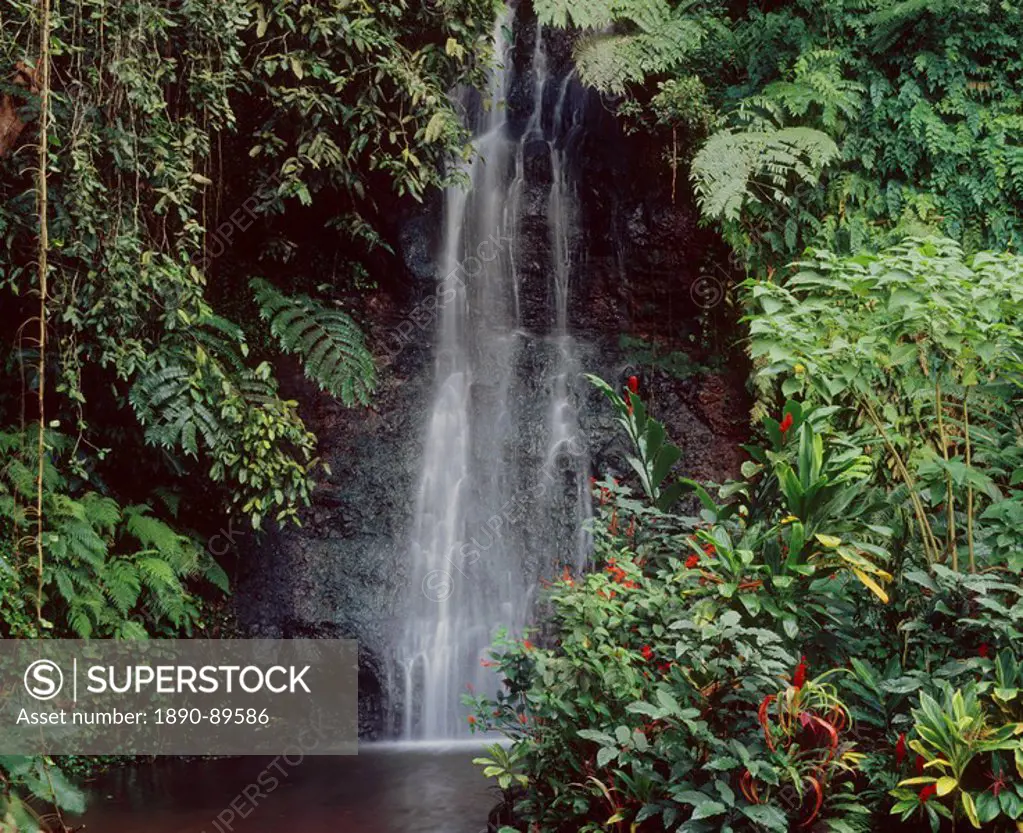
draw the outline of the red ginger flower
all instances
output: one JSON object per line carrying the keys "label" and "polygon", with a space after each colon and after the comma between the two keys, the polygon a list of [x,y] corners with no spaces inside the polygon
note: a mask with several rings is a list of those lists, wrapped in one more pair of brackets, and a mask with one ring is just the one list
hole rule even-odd
{"label": "red ginger flower", "polygon": [[644,660],[648,661],[652,659],[654,655],[653,649],[648,645],[643,645],[641,649],[641,653],[644,659]]}
{"label": "red ginger flower", "polygon": [[786,413],[779,425],[780,430],[784,435],[792,426],[793,422],[793,418],[791,413]]}
{"label": "red ginger flower", "polygon": [[915,760],[915,770],[917,775],[923,775],[926,761],[922,755],[918,754]]}
{"label": "red ginger flower", "polygon": [[989,657],[990,647],[988,643],[981,643],[978,648],[978,654],[981,658],[985,658]]}
{"label": "red ginger flower", "polygon": [[637,376],[633,375],[628,378],[627,386],[630,392],[634,394],[638,394],[639,381]]}
{"label": "red ginger flower", "polygon": [[796,690],[801,690],[805,683],[807,670],[806,656],[803,655],[794,672],[792,684]]}
{"label": "red ginger flower", "polygon": [[467,720],[470,725],[475,725],[477,721],[475,716],[469,715],[471,716],[468,716]]}
{"label": "red ginger flower", "polygon": [[906,751],[906,737],[905,733],[900,733],[895,748],[895,757],[897,765],[901,765],[905,759]]}
{"label": "red ginger flower", "polygon": [[690,556],[687,559],[684,566],[688,569],[693,569],[698,565],[699,561],[699,557],[695,554]]}
{"label": "red ginger flower", "polygon": [[527,652],[533,650],[535,646],[531,642],[531,641],[525,638],[522,643],[523,650]]}
{"label": "red ginger flower", "polygon": [[919,799],[922,804],[926,804],[930,797],[936,793],[936,786],[933,784],[928,784],[921,789],[919,795]]}

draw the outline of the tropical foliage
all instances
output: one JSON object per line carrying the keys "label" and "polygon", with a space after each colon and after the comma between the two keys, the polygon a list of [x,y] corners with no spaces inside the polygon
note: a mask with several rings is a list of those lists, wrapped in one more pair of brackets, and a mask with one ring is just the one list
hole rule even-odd
{"label": "tropical foliage", "polygon": [[[676,477],[671,471],[680,454],[636,393],[595,381],[609,399],[632,440],[638,495],[629,484],[606,480],[593,485],[601,512],[593,527],[597,570],[579,577],[566,571],[547,593],[554,616],[536,637],[499,641],[491,662],[504,682],[496,701],[466,694],[474,729],[500,731],[513,741],[498,766],[494,753],[479,763],[502,784],[508,830],[580,831],[855,830],[900,829],[886,816],[896,814],[908,829],[939,828],[944,820],[1009,831],[1023,815],[1023,731],[1018,640],[1023,630],[1021,567],[995,548],[977,546],[971,573],[927,560],[926,536],[915,523],[905,484],[888,471],[894,455],[868,421],[857,427],[852,406],[788,400],[778,415],[761,418],[762,445],[749,446],[743,479],[714,489]],[[676,482],[693,490],[700,515],[680,514],[671,498]],[[927,504],[925,518],[936,523],[944,512]],[[977,520],[977,539],[987,540],[983,519]]]}
{"label": "tropical foliage", "polygon": [[[225,0],[110,2],[103,0],[13,0],[0,9],[0,320],[8,337],[0,352],[0,636],[142,637],[202,634],[228,583],[198,534],[227,513],[258,526],[297,520],[324,466],[296,400],[282,393],[282,354],[291,354],[311,381],[348,407],[368,404],[377,384],[372,341],[363,333],[365,290],[389,271],[391,222],[397,208],[451,182],[449,159],[469,155],[469,134],[448,93],[456,84],[476,84],[487,71],[496,8],[492,0],[364,3]],[[80,810],[81,799],[49,759],[0,759],[0,829],[41,830],[24,790],[59,810]]]}
{"label": "tropical foliage", "polygon": [[839,0],[824,5],[802,0],[769,4],[724,4],[694,0],[627,0],[613,3],[572,0],[536,0],[538,15],[549,24],[578,26],[587,31],[575,50],[582,78],[612,97],[630,126],[664,136],[665,156],[674,168],[691,162],[694,185],[709,219],[723,220],[726,237],[752,266],[764,270],[773,258],[795,255],[809,243],[846,253],[892,241],[904,233],[944,232],[971,249],[1018,243],[1023,192],[1023,99],[1019,93],[1023,66],[1015,45],[1023,33],[1023,14],[1015,4],[989,1],[927,3],[916,0]]}

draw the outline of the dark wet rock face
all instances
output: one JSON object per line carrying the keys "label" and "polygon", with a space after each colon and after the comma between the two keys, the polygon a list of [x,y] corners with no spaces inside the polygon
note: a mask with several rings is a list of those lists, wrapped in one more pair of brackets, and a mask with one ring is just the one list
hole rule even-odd
{"label": "dark wet rock face", "polygon": [[[392,715],[398,690],[390,657],[401,629],[409,574],[409,538],[421,471],[426,423],[433,395],[434,275],[442,212],[437,200],[428,206],[397,207],[394,273],[378,276],[382,287],[369,306],[368,329],[380,355],[381,387],[372,409],[346,410],[293,373],[289,393],[302,401],[304,418],[321,439],[321,454],[333,471],[317,489],[301,527],[271,532],[245,546],[235,600],[242,625],[254,636],[357,638],[360,644],[360,729],[366,740],[393,734]],[[732,342],[724,306],[708,311],[693,288],[721,246],[698,225],[698,211],[684,187],[672,203],[669,171],[656,147],[624,135],[597,95],[586,95],[582,128],[570,134],[566,156],[578,194],[568,317],[582,369],[621,385],[633,373],[640,378],[640,393],[684,452],[682,467],[687,476],[718,481],[738,474],[748,410],[741,362],[714,372],[699,369]],[[527,333],[548,333],[552,326],[551,254],[547,219],[552,157],[545,142],[526,142],[516,257],[521,289],[522,321]],[[594,474],[625,474],[625,444],[605,399],[595,390],[581,386],[580,425]],[[538,389],[555,349],[541,337],[525,337],[516,364],[521,409],[544,407],[546,392]],[[529,73],[533,24],[526,18],[516,26],[515,81],[509,97],[509,129],[518,130],[531,107]],[[619,344],[622,334],[658,346],[658,355],[689,354],[696,369],[690,375],[653,367]],[[539,436],[508,436],[521,477],[530,477],[545,454]],[[571,46],[565,37],[550,47],[553,75],[566,70]],[[546,542],[530,535],[526,518],[524,560],[534,559]],[[473,396],[486,397],[486,377]],[[545,118],[557,102],[544,102]]]}

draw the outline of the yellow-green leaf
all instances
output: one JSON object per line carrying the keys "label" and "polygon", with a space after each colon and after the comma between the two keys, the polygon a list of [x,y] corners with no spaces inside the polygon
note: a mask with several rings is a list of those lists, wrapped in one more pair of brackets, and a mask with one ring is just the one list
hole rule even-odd
{"label": "yellow-green leaf", "polygon": [[981,826],[973,800],[969,793],[964,790],[961,794],[961,799],[965,812],[971,823],[976,829],[980,829]]}
{"label": "yellow-green leaf", "polygon": [[889,601],[888,595],[882,587],[872,578],[860,569],[853,567],[852,569],[857,578],[880,599],[886,605]]}
{"label": "yellow-green leaf", "polygon": [[903,780],[898,783],[898,787],[906,786],[927,784],[931,784],[935,783],[936,779],[932,777],[920,776],[915,777]]}
{"label": "yellow-green leaf", "polygon": [[938,779],[936,783],[936,791],[938,796],[945,796],[958,786],[958,780],[949,776],[945,776]]}
{"label": "yellow-green leaf", "polygon": [[818,533],[815,536],[818,541],[825,547],[833,549],[838,547],[842,543],[840,538],[834,536]]}
{"label": "yellow-green leaf", "polygon": [[464,47],[453,37],[449,37],[445,45],[445,50],[447,55],[462,60],[465,53]]}
{"label": "yellow-green leaf", "polygon": [[262,6],[257,6],[257,31],[256,29],[257,38],[263,38],[267,31],[269,23],[266,17]]}

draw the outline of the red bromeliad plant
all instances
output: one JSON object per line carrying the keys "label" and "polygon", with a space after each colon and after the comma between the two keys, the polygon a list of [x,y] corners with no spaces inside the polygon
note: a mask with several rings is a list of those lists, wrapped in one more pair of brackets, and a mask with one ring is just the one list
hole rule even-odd
{"label": "red bromeliad plant", "polygon": [[844,736],[851,723],[848,711],[835,690],[825,679],[841,669],[829,671],[814,679],[806,680],[807,660],[803,656],[793,672],[792,682],[779,693],[767,695],[762,701],[757,714],[767,747],[788,777],[788,782],[773,787],[760,781],[747,769],[743,774],[740,784],[743,795],[751,802],[757,804],[768,802],[779,791],[784,792],[786,787],[794,793],[796,799],[791,802],[798,827],[809,827],[820,815],[826,799],[837,781],[853,774],[862,755],[855,751],[855,744]]}

